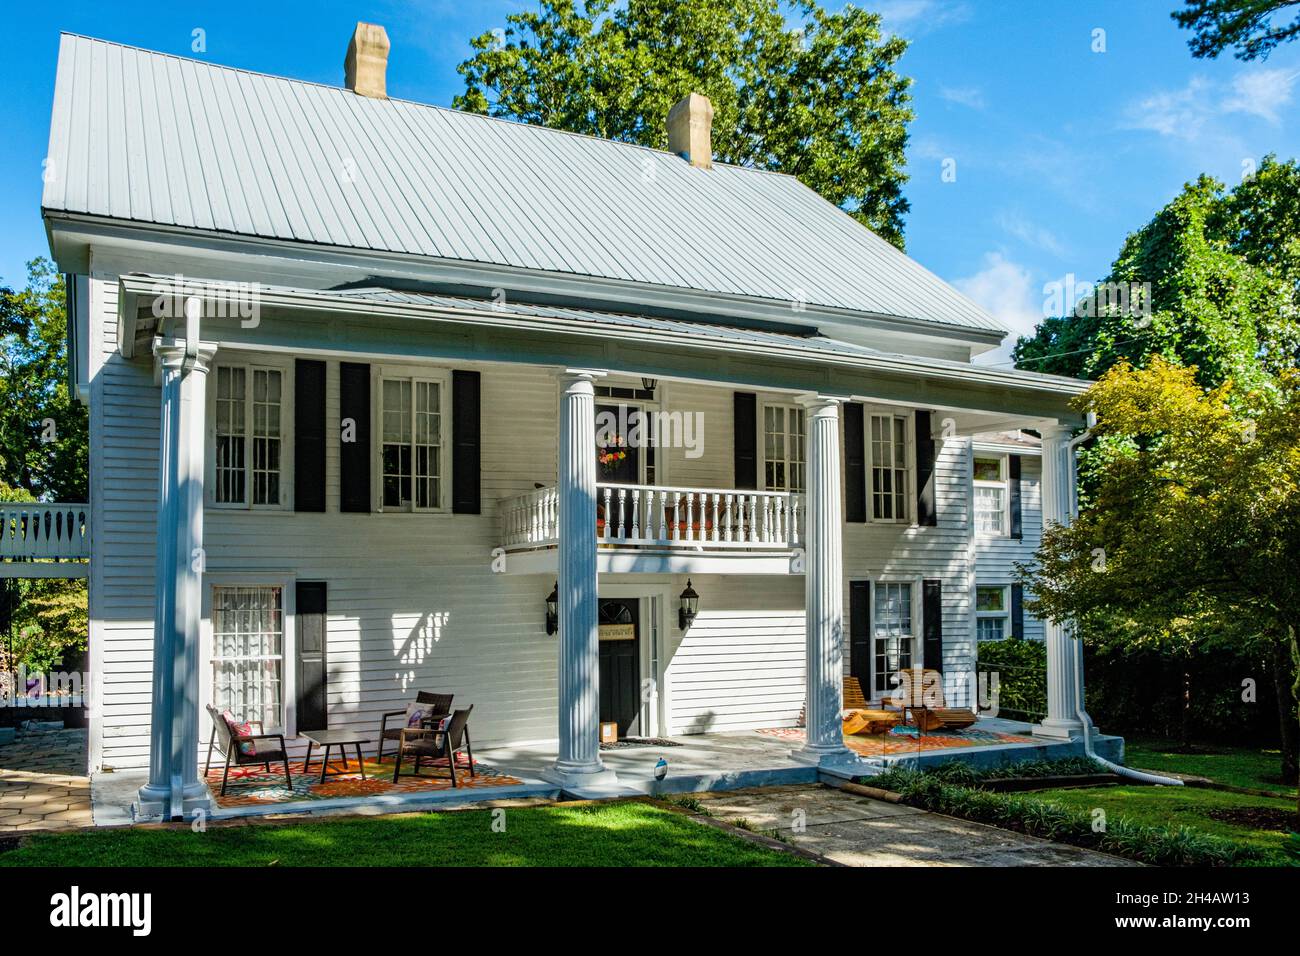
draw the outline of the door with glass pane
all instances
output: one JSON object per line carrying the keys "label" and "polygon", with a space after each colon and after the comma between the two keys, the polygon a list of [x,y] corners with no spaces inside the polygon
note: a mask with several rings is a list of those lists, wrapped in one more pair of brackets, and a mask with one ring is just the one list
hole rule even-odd
{"label": "door with glass pane", "polygon": [[872,641],[873,697],[893,696],[899,686],[898,672],[912,667],[914,645],[912,601],[913,584],[906,582],[902,583],[880,582],[873,587]]}

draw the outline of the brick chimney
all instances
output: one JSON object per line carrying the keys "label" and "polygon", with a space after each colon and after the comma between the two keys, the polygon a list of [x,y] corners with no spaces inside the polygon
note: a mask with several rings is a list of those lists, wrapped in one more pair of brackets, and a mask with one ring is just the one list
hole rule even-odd
{"label": "brick chimney", "polygon": [[345,60],[345,86],[357,94],[377,98],[386,98],[386,69],[390,43],[384,26],[359,22],[349,44]]}
{"label": "brick chimney", "polygon": [[686,159],[694,166],[704,169],[710,169],[712,165],[711,130],[714,111],[710,100],[702,95],[693,92],[680,100],[670,109],[667,119],[667,126],[670,151]]}

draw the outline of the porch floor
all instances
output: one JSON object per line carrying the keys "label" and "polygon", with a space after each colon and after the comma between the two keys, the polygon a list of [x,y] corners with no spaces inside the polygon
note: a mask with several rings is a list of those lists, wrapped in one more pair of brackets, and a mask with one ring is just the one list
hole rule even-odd
{"label": "porch floor", "polygon": [[[543,776],[557,758],[554,742],[487,748],[475,752],[476,777],[470,778],[466,768],[457,772],[461,787],[453,788],[444,765],[392,784],[390,757],[381,766],[368,756],[363,782],[353,760],[350,771],[320,783],[318,761],[305,773],[299,760],[290,762],[291,788],[273,764],[269,774],[261,767],[233,770],[227,796],[220,796],[221,768],[214,767],[207,779],[214,797],[213,818],[290,813],[399,812],[513,799],[605,798],[817,783],[825,773],[839,778],[874,775],[893,763],[928,764],[956,758],[980,766],[1083,755],[1081,740],[1060,741],[1031,737],[1031,725],[998,718],[985,718],[968,731],[913,736],[908,733],[849,737],[845,743],[859,758],[856,764],[830,770],[801,763],[792,754],[803,745],[803,729],[783,728],[681,736],[658,742],[601,750],[601,760],[618,776],[616,785],[596,791],[562,790]],[[96,825],[120,825],[140,822],[132,811],[135,794],[146,779],[143,771],[96,774],[92,785]],[[1095,735],[1094,748],[1109,759],[1122,760],[1122,738]],[[662,757],[667,765],[662,779],[657,779],[656,766]]]}

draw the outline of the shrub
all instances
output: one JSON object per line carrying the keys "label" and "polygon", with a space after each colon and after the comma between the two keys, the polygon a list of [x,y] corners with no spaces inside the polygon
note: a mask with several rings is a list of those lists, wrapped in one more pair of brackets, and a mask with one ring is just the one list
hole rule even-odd
{"label": "shrub", "polygon": [[994,672],[998,673],[998,712],[1000,716],[1010,715],[1021,718],[1036,719],[1045,715],[1047,710],[1046,689],[1046,647],[1042,641],[1010,638],[1005,640],[981,642],[978,647],[978,666],[981,673]]}

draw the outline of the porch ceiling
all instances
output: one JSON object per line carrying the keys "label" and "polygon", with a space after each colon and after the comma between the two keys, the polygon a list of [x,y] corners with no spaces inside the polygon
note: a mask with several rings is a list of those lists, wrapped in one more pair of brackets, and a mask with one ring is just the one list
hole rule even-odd
{"label": "porch ceiling", "polygon": [[751,388],[822,392],[852,399],[921,406],[950,412],[951,431],[960,434],[1025,427],[1052,420],[1077,425],[1083,417],[1068,406],[1090,383],[1064,377],[972,365],[956,361],[886,352],[816,334],[798,334],[766,324],[717,324],[626,313],[388,289],[313,290],[268,286],[257,287],[258,322],[250,324],[229,313],[229,286],[217,281],[136,273],[120,278],[119,345],[127,358],[144,347],[169,319],[158,317],[157,303],[164,302],[163,316],[182,314],[182,298],[197,296],[205,301],[203,337],[221,347],[383,357],[509,362],[561,366],[580,366]]}

